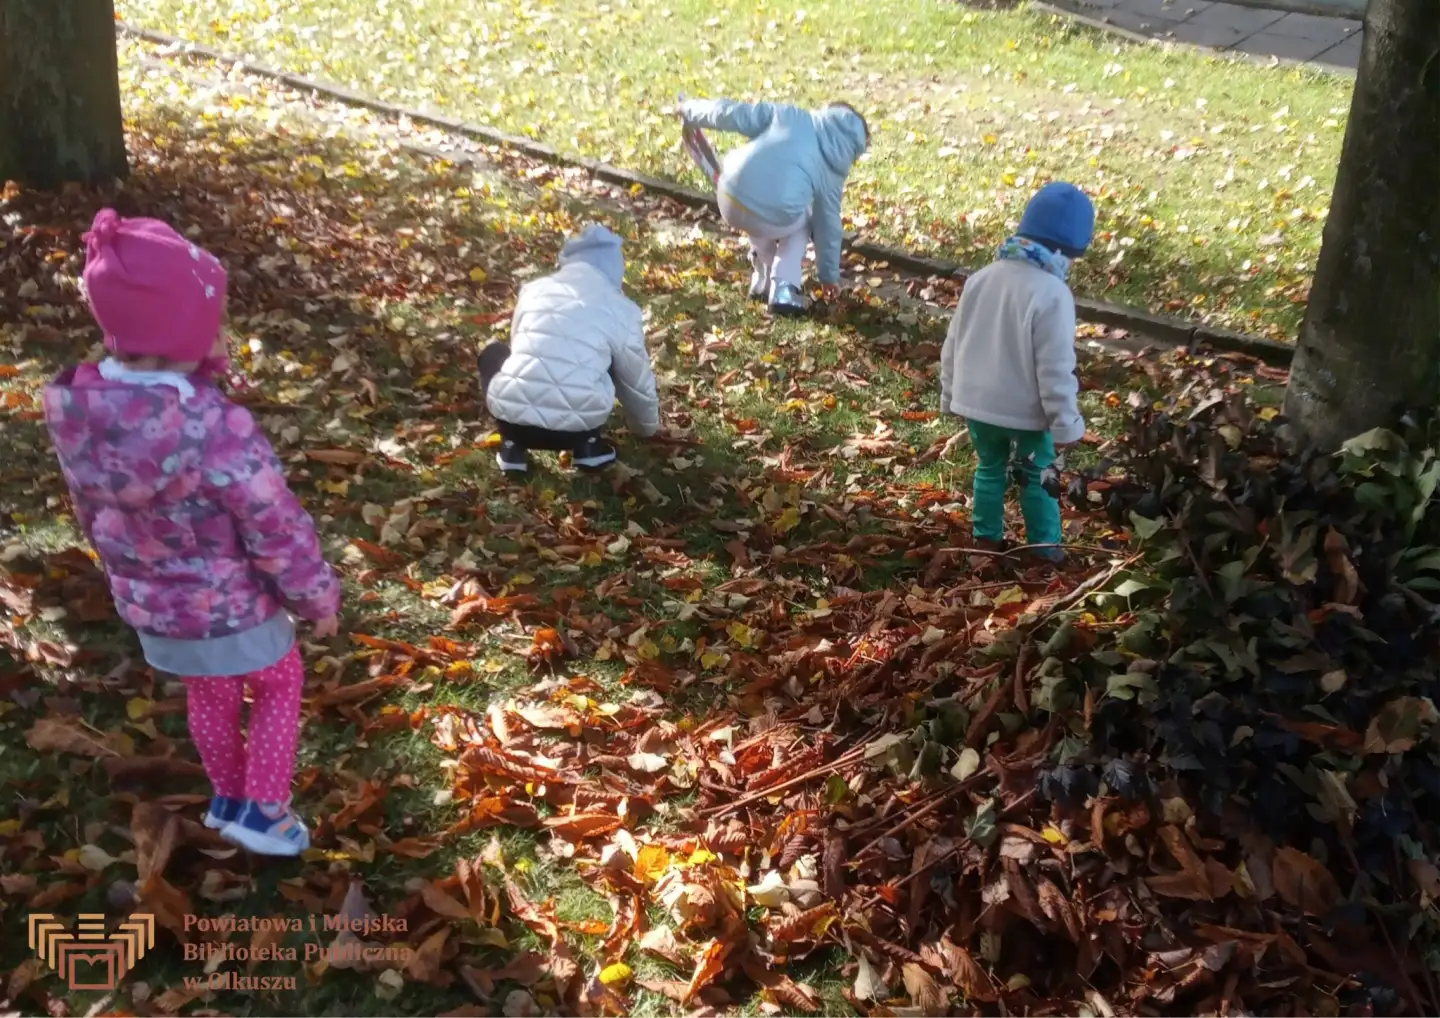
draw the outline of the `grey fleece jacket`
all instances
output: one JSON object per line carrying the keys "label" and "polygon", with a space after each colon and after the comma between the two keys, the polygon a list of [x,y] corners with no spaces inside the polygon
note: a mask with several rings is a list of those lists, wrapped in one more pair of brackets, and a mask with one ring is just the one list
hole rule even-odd
{"label": "grey fleece jacket", "polygon": [[866,130],[860,116],[841,106],[809,111],[795,106],[763,102],[752,104],[723,100],[688,100],[681,106],[684,117],[698,126],[743,134],[751,140],[725,154],[718,186],[730,199],[764,221],[781,229],[809,214],[820,282],[838,283],[843,232],[841,206],[845,181],[855,160],[866,150]]}

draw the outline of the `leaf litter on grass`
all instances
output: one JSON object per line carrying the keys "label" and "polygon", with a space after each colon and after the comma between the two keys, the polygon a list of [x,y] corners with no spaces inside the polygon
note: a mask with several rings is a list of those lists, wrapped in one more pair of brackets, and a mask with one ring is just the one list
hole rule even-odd
{"label": "leaf litter on grass", "polygon": [[[506,491],[483,464],[468,365],[519,280],[547,265],[587,183],[525,190],[411,160],[356,117],[248,85],[125,61],[138,173],[115,200],[190,222],[236,273],[235,323],[250,394],[346,574],[350,638],[316,650],[307,729],[325,751],[302,761],[296,796],[315,824],[315,848],[299,865],[256,867],[197,821],[206,793],[183,732],[183,693],[139,663],[100,606],[93,564],[62,525],[63,493],[24,395],[92,340],[72,285],[82,231],[101,196],[6,194],[27,241],[6,261],[18,369],[4,383],[17,446],[5,537],[4,737],[43,754],[16,776],[18,819],[3,828],[6,908],[154,913],[163,943],[262,948],[271,934],[187,928],[186,915],[339,915],[361,927],[322,935],[284,931],[307,1007],[530,1014],[726,1009],[752,1002],[765,1011],[1142,1013],[1164,1010],[1354,1013],[1428,1007],[1434,836],[1423,815],[1432,777],[1433,692],[1418,663],[1432,647],[1433,464],[1425,442],[1371,435],[1341,464],[1286,456],[1275,443],[1273,409],[1251,395],[1266,373],[1231,360],[1088,361],[1087,398],[1108,427],[1084,462],[1066,525],[1082,548],[1063,571],[970,552],[964,499],[925,475],[924,450],[949,443],[926,413],[934,391],[920,349],[932,334],[875,299],[851,303],[846,321],[779,331],[711,286],[739,287],[739,260],[699,240],[639,267],[653,331],[662,331],[668,441],[601,483],[550,476]],[[187,990],[157,951],[127,999],[148,1013],[241,1004],[227,995]],[[17,953],[7,995],[58,1013],[72,1006],[56,982]],[[849,373],[826,347],[843,343],[874,370]]]}
{"label": "leaf litter on grass", "polygon": [[178,0],[120,0],[118,12],[132,22],[418,109],[436,110],[640,172],[701,185],[667,112],[680,94],[818,105],[841,98],[855,103],[868,119],[874,143],[847,186],[848,225],[868,238],[979,267],[1014,226],[1031,192],[1048,179],[1070,179],[1096,197],[1097,243],[1071,274],[1079,294],[1283,339],[1293,337],[1308,291],[1349,106],[1351,80],[1309,67],[1268,67],[1184,46],[1134,45],[1022,4],[998,11],[932,0],[735,5],[720,9],[705,0],[645,0],[601,5],[581,0],[464,4],[449,0],[414,0],[400,16],[392,5],[346,0],[313,0],[300,11],[261,0],[225,0],[201,8]]}

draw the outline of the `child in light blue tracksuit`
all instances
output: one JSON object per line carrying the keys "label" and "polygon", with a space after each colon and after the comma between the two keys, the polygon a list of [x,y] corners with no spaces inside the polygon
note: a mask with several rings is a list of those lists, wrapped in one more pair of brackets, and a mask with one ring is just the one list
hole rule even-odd
{"label": "child in light blue tracksuit", "polygon": [[1060,505],[1042,486],[1042,471],[1056,460],[1056,447],[1080,441],[1087,429],[1078,408],[1075,344],[1076,320],[1073,296],[1066,281],[1071,260],[1083,254],[1092,241],[1095,215],[1091,200],[1073,184],[1056,182],[1043,186],[1028,203],[1017,232],[1000,246],[997,260],[968,278],[942,350],[941,411],[965,418],[978,462],[974,480],[972,523],[977,544],[999,545],[1004,539],[1004,505],[1012,459],[1017,460],[1025,478],[1020,501],[1028,540],[1040,557],[1057,562],[1063,560]]}
{"label": "child in light blue tracksuit", "polygon": [[850,105],[835,102],[813,111],[767,102],[752,104],[721,100],[687,100],[680,106],[683,117],[697,126],[744,134],[750,141],[726,153],[717,185],[717,199],[723,221],[748,235],[751,245],[751,298],[767,301],[772,314],[797,315],[807,310],[802,288],[802,262],[807,245],[813,236],[819,281],[831,293],[839,283],[842,236],[841,203],[845,182],[852,165],[869,147],[869,130],[864,118]]}

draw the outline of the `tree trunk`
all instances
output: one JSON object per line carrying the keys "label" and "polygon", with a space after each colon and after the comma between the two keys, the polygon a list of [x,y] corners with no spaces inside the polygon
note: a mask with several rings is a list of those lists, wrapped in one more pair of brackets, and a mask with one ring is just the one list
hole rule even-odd
{"label": "tree trunk", "polygon": [[70,181],[100,183],[127,175],[127,166],[118,83],[113,0],[0,0],[0,185],[8,179],[48,189]]}
{"label": "tree trunk", "polygon": [[1394,425],[1405,411],[1440,405],[1440,0],[1371,0],[1366,18],[1363,50],[1331,206],[1286,398],[1284,411],[1303,435],[1327,450],[1370,428]]}

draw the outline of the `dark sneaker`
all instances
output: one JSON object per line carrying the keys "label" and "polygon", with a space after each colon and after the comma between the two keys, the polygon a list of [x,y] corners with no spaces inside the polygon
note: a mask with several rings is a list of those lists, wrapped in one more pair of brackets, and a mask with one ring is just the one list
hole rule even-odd
{"label": "dark sneaker", "polygon": [[617,453],[613,446],[604,439],[593,436],[584,440],[573,452],[573,464],[581,470],[598,470],[616,461]]}
{"label": "dark sneaker", "polygon": [[522,474],[528,471],[529,463],[527,450],[510,440],[504,440],[496,456],[496,461],[501,470],[507,473],[513,473]]}
{"label": "dark sneaker", "polygon": [[222,837],[251,851],[262,855],[289,857],[297,856],[310,847],[309,833],[305,825],[287,803],[260,803],[248,800],[237,818],[221,830]]}
{"label": "dark sneaker", "polygon": [[213,830],[219,830],[237,819],[240,814],[245,803],[243,799],[233,798],[216,795],[212,799],[203,820],[204,826]]}
{"label": "dark sneaker", "polygon": [[790,317],[804,316],[808,308],[808,303],[800,287],[781,281],[774,281],[771,287],[769,301],[769,311],[773,316]]}
{"label": "dark sneaker", "polygon": [[1064,563],[1066,558],[1063,548],[1056,546],[1041,546],[1028,549],[1028,553],[1034,557],[1051,564],[1060,565]]}

